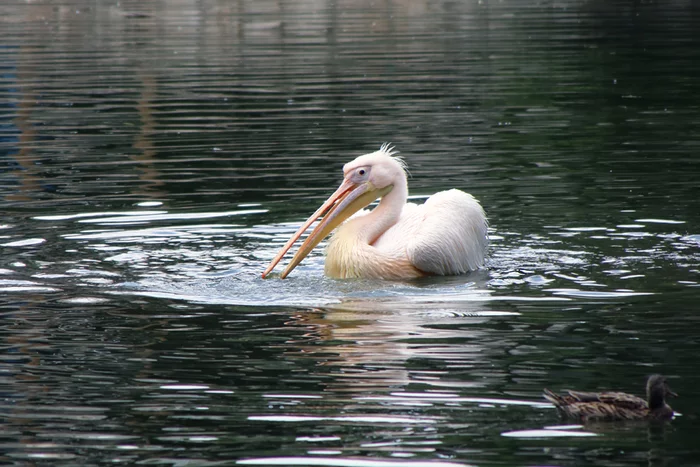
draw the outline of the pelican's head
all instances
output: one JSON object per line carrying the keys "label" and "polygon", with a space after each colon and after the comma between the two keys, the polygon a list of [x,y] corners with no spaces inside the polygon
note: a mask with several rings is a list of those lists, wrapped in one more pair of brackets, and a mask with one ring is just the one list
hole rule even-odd
{"label": "pelican's head", "polygon": [[263,274],[264,279],[279,262],[286,253],[314,221],[323,216],[322,220],[308,236],[280,276],[284,278],[310,253],[313,248],[349,217],[375,200],[389,193],[397,183],[406,184],[406,171],[404,162],[400,158],[392,156],[396,153],[390,145],[385,143],[378,151],[360,156],[343,166],[344,179],[341,185],[301,227],[277,254]]}
{"label": "pelican's head", "polygon": [[379,150],[368,154],[363,155],[344,165],[343,169],[345,182],[350,180],[357,185],[368,184],[376,189],[380,190],[390,186],[394,186],[397,182],[406,180],[406,167],[404,162],[401,158],[393,156],[398,153],[394,148],[385,143],[381,146]]}

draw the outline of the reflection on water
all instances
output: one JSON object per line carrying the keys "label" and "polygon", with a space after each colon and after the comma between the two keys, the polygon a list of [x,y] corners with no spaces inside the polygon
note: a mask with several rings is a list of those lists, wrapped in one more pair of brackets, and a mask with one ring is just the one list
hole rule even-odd
{"label": "reflection on water", "polygon": [[[73,465],[77,464],[413,466],[494,465],[690,465],[698,458],[695,435],[698,340],[694,336],[700,268],[697,114],[700,55],[694,2],[503,2],[142,1],[3,2],[0,6],[0,263],[2,464]],[[321,251],[313,253],[289,280],[260,279],[261,271],[288,237],[340,181],[342,164],[391,140],[409,164],[411,197],[418,203],[435,191],[456,187],[472,193],[485,206],[491,226],[488,267],[471,275],[404,282],[325,279]],[[541,395],[541,388],[634,391],[654,371],[667,375],[680,396],[674,406],[683,415],[664,425],[563,426]]]}

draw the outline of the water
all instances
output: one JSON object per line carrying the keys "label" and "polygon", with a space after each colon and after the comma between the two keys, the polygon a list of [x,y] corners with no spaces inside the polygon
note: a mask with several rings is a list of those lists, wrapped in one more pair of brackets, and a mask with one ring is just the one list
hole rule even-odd
{"label": "water", "polygon": [[[330,466],[601,465],[699,465],[697,441],[698,370],[697,301],[700,279],[700,148],[698,7],[691,2],[356,2],[6,1],[0,7],[0,218],[1,462],[5,465],[326,465]],[[417,203],[435,191],[455,187],[471,192],[485,207],[492,226],[488,268],[466,276],[401,282],[325,279],[321,252],[313,253],[286,281],[260,279],[260,273],[285,240],[340,182],[342,163],[391,140],[409,163],[411,193]],[[670,402],[680,415],[668,424],[567,425],[541,397],[542,388],[615,389],[641,394],[646,374],[663,372],[680,397]]]}

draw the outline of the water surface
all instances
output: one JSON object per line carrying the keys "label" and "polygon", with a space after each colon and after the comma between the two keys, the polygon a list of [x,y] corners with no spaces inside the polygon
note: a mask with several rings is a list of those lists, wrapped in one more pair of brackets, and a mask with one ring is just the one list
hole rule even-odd
{"label": "water surface", "polygon": [[[0,5],[0,246],[2,460],[6,465],[317,465],[340,466],[593,465],[690,465],[697,463],[698,341],[696,334],[700,268],[699,136],[700,54],[696,7],[691,1],[656,4],[617,2],[357,2],[65,1],[11,2]],[[343,163],[390,140],[409,164],[412,201],[420,202],[435,191],[457,187],[479,198],[489,215],[491,243],[486,269],[465,276],[401,282],[325,279],[321,250],[313,254],[286,280],[260,278],[260,273],[282,244],[341,181]],[[541,396],[542,388],[615,389],[641,394],[647,374],[662,372],[680,397],[671,403],[679,414],[671,423],[576,425],[561,421]]]}

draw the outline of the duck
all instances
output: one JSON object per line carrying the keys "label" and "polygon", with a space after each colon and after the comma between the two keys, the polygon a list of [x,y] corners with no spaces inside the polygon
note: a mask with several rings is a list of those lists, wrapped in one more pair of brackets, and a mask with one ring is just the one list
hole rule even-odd
{"label": "duck", "polygon": [[648,377],[646,387],[647,401],[640,397],[622,392],[589,392],[567,391],[567,394],[559,395],[548,389],[543,390],[545,399],[552,403],[563,418],[577,420],[582,422],[593,421],[651,420],[668,420],[673,418],[674,411],[666,402],[666,396],[678,397],[676,393],[671,390],[664,376],[655,374]]}

